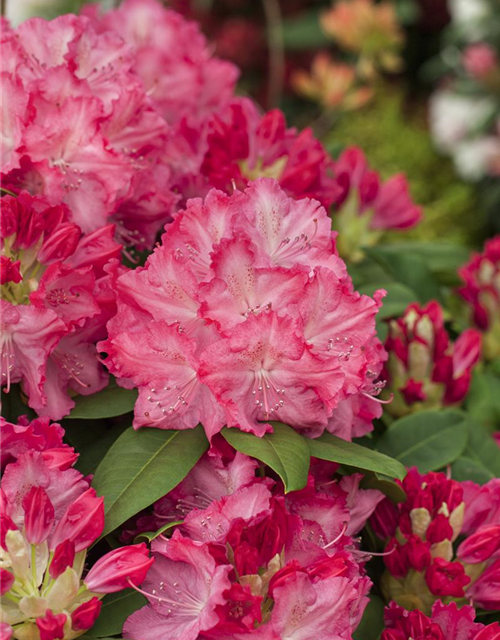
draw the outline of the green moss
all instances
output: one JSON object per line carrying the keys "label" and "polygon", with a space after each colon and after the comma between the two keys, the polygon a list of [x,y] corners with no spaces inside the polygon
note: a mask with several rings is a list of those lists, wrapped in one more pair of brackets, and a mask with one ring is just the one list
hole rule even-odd
{"label": "green moss", "polygon": [[[325,145],[333,154],[346,145],[357,145],[365,151],[371,165],[386,178],[395,173],[404,172],[409,180],[413,200],[424,208],[425,219],[417,228],[403,234],[406,239],[430,240],[439,239],[471,244],[480,237],[484,224],[484,216],[480,212],[474,187],[459,180],[450,161],[435,152],[425,122],[425,114],[420,106],[409,112],[405,107],[401,93],[393,89],[378,91],[376,101],[366,109],[343,116],[326,137]],[[401,240],[401,233],[391,233],[388,239]]]}

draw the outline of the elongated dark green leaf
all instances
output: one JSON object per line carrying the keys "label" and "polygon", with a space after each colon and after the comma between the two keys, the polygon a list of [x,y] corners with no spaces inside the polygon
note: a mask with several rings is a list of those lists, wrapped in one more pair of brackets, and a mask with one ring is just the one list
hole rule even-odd
{"label": "elongated dark green leaf", "polygon": [[137,535],[134,540],[134,544],[138,543],[145,542],[149,543],[161,535],[174,527],[183,523],[181,519],[180,521],[171,522],[166,524],[160,528],[156,531],[143,532]]}
{"label": "elongated dark green leaf", "polygon": [[455,273],[460,266],[469,260],[470,250],[460,245],[448,242],[399,242],[385,245],[377,245],[377,250],[386,254],[411,253],[415,254],[425,261],[429,269],[434,273],[441,273],[447,271]]}
{"label": "elongated dark green leaf", "polygon": [[407,467],[417,466],[421,473],[441,469],[459,458],[466,447],[468,432],[467,428],[466,415],[459,411],[452,410],[442,411],[422,411],[395,421],[377,442],[377,448],[382,452],[397,459]]}
{"label": "elongated dark green leaf", "polygon": [[467,396],[466,405],[467,412],[477,421],[492,430],[496,429],[500,423],[500,377],[490,373],[474,372],[470,389]]}
{"label": "elongated dark green leaf", "polygon": [[370,600],[363,614],[362,620],[353,635],[354,640],[378,640],[379,637],[384,628],[384,603],[381,598],[375,595],[371,595]]}
{"label": "elongated dark green leaf", "polygon": [[139,593],[132,589],[125,589],[127,590],[105,596],[102,602],[102,606],[100,615],[96,623],[90,630],[93,637],[100,638],[121,634],[124,622],[130,615],[143,606],[147,604],[147,599]]}
{"label": "elongated dark green leaf", "polygon": [[325,433],[317,439],[307,439],[311,455],[317,458],[330,461],[364,470],[372,471],[392,477],[403,479],[406,474],[406,471],[402,464],[388,456],[378,452],[351,442],[348,442],[329,433]]}
{"label": "elongated dark green leaf", "polygon": [[129,518],[151,504],[174,488],[187,474],[208,447],[208,443],[203,429],[200,425],[193,429],[174,431],[146,428],[135,431],[131,428],[127,429],[111,447],[97,469],[92,484],[98,494],[104,496],[106,517],[103,535],[109,533]]}
{"label": "elongated dark green leaf", "polygon": [[122,388],[112,384],[99,392],[89,396],[77,396],[75,406],[68,417],[70,419],[85,419],[90,420],[107,418],[122,415],[133,410],[137,396],[137,390],[133,389],[131,390]]}
{"label": "elongated dark green leaf", "polygon": [[239,430],[226,428],[222,430],[222,434],[229,444],[238,450],[263,462],[273,469],[280,477],[284,484],[286,492],[300,490],[306,485],[310,461],[309,449],[304,439],[292,428],[281,423],[273,422],[273,434],[267,434],[260,438],[252,434],[246,433]]}
{"label": "elongated dark green leaf", "polygon": [[360,486],[364,489],[375,489],[380,491],[394,502],[397,503],[406,501],[406,494],[402,487],[389,477],[369,471],[366,471]]}
{"label": "elongated dark green leaf", "polygon": [[469,480],[481,485],[486,483],[494,477],[491,473],[475,460],[468,457],[469,456],[463,455],[451,465],[452,478],[461,482]]}

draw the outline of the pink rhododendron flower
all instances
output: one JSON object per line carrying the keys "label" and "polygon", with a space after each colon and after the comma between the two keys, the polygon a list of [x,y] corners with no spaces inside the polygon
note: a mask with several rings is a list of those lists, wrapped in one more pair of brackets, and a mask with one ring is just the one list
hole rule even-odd
{"label": "pink rhododendron flower", "polygon": [[[407,495],[407,501],[396,506],[385,499],[377,508],[370,522],[376,534],[387,541],[385,560],[387,571],[382,580],[382,588],[386,599],[408,609],[417,608],[429,616],[433,603],[441,599],[454,598],[460,605],[468,602],[485,609],[497,609],[500,605],[500,597],[497,586],[500,573],[500,511],[499,482],[495,479],[482,486],[469,482],[462,483],[449,479],[442,473],[429,473],[423,476],[413,467],[401,484]],[[458,546],[452,544],[460,537]]]}
{"label": "pink rhododendron flower", "polygon": [[198,123],[217,110],[224,101],[231,97],[239,74],[238,69],[232,64],[214,57],[206,40],[196,23],[188,21],[179,14],[166,8],[157,0],[125,0],[118,8],[98,16],[97,4],[84,9],[84,14],[91,17],[93,26],[99,31],[114,30],[134,51],[134,70],[143,82],[145,89],[160,114],[171,124],[176,124],[183,118]]}
{"label": "pink rhododendron flower", "polygon": [[45,195],[53,205],[63,202],[69,206],[72,219],[86,234],[106,224],[111,215],[117,224],[117,231],[129,244],[141,248],[150,247],[158,230],[170,216],[176,197],[170,190],[171,174],[167,167],[157,168],[162,148],[168,135],[168,125],[154,107],[146,88],[134,69],[135,59],[133,50],[118,33],[95,25],[85,16],[64,15],[49,22],[38,18],[27,20],[14,30],[6,26],[2,33],[4,57],[3,106],[5,131],[2,172],[3,184],[17,193],[22,190]]}
{"label": "pink rhododendron flower", "polygon": [[420,408],[431,408],[458,404],[463,400],[469,389],[472,369],[479,359],[481,350],[481,334],[473,329],[468,329],[452,344],[445,328],[442,309],[437,302],[433,301],[422,307],[415,303],[410,304],[401,318],[390,322],[389,333],[385,346],[389,354],[384,373],[395,399],[386,409],[395,416],[405,415]]}
{"label": "pink rhododendron flower", "polygon": [[462,61],[465,69],[468,73],[479,81],[487,79],[494,72],[498,69],[498,57],[495,49],[486,43],[477,43],[467,46],[463,53],[463,57]]}
{"label": "pink rhododendron flower", "polygon": [[[170,539],[159,537],[152,544],[155,562],[140,590],[149,600],[150,604],[131,615],[124,625],[124,635],[132,640],[149,640],[167,636],[181,640],[194,640],[198,638],[309,638],[313,637],[330,638],[350,637],[358,624],[367,601],[366,595],[370,585],[361,564],[365,557],[346,532],[351,524],[353,532],[364,524],[360,513],[351,521],[350,505],[360,500],[365,502],[365,519],[382,497],[378,491],[366,492],[357,488],[359,478],[332,480],[335,465],[322,464],[313,469],[319,473],[317,479],[311,477],[307,489],[284,496],[282,486],[269,479],[253,477],[229,494],[208,502],[206,508],[193,508]],[[216,469],[219,463],[209,463],[208,458],[191,474],[206,477],[207,463]],[[175,513],[174,498],[167,495],[163,504]]]}
{"label": "pink rhododendron flower", "polygon": [[69,413],[75,402],[68,396],[68,390],[86,395],[96,392],[107,385],[108,375],[97,360],[95,342],[105,335],[105,324],[114,310],[114,295],[110,289],[110,283],[118,269],[117,259],[121,246],[113,240],[113,225],[108,225],[84,237],[77,225],[69,221],[70,213],[65,205],[51,206],[47,198],[22,192],[16,198],[8,195],[2,198],[3,225],[0,233],[3,255],[19,264],[19,278],[2,284],[2,385],[8,393],[11,383],[20,382],[31,406],[40,414],[59,419]]}
{"label": "pink rhododendron flower", "polygon": [[413,638],[419,638],[433,640],[495,640],[500,637],[500,627],[498,623],[494,623],[486,625],[474,621],[475,617],[475,609],[470,606],[457,607],[456,603],[444,604],[439,600],[432,606],[432,612],[429,617],[417,609],[409,612],[393,603],[385,610],[385,629],[382,633],[381,640],[409,640]]}
{"label": "pink rhododendron flower", "polygon": [[2,559],[2,593],[6,598],[2,607],[2,620],[6,636],[15,626],[15,633],[47,640],[63,639],[69,640],[81,635],[93,625],[100,611],[100,600],[104,595],[141,583],[153,561],[144,544],[118,548],[101,557],[82,580],[87,549],[101,535],[104,525],[104,511],[103,498],[98,498],[80,473],[71,467],[63,470],[48,465],[41,452],[31,451],[19,454],[17,462],[8,464],[3,475],[1,492],[2,514],[0,529],[0,543]]}
{"label": "pink rhododendron flower", "polygon": [[339,189],[339,195],[335,201],[336,209],[332,216],[334,228],[339,231],[339,252],[344,256],[356,260],[362,256],[361,250],[363,246],[370,246],[376,243],[384,231],[392,229],[406,229],[417,225],[423,215],[421,209],[412,202],[407,181],[403,174],[395,175],[384,183],[376,171],[370,169],[362,151],[355,147],[350,147],[343,152],[335,165],[336,182]]}
{"label": "pink rhododendron flower", "polygon": [[[242,192],[228,196],[213,189],[204,200],[190,200],[185,211],[180,211],[145,266],[118,278],[118,313],[108,324],[109,338],[98,346],[107,356],[105,363],[124,385],[139,387],[139,398],[135,407],[134,427],[153,426],[168,429],[194,428],[201,421],[210,439],[226,424],[260,435],[271,429],[265,422],[275,417],[314,437],[322,433],[340,402],[361,393],[369,397],[378,391],[373,384],[383,358],[383,349],[374,341],[375,319],[384,292],[377,292],[373,299],[354,292],[343,262],[336,256],[334,238],[326,211],[315,200],[290,200],[274,179],[259,179]],[[344,429],[345,437],[351,437],[351,422]]]}
{"label": "pink rhododendron flower", "polygon": [[464,283],[459,290],[460,294],[469,305],[473,321],[476,327],[483,332],[483,350],[486,357],[493,360],[500,352],[500,235],[486,242],[483,253],[473,255],[470,261],[459,270],[459,274]]}

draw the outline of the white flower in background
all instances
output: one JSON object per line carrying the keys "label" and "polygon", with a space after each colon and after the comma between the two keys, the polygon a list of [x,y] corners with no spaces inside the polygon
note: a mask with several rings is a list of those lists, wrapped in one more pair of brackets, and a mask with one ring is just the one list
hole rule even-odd
{"label": "white flower in background", "polygon": [[491,17],[492,8],[489,4],[488,0],[448,0],[448,6],[451,16],[453,26],[469,41],[477,40],[483,37],[487,31],[489,21]]}
{"label": "white flower in background", "polygon": [[430,127],[436,145],[441,152],[453,153],[457,145],[480,130],[483,124],[494,111],[495,103],[487,98],[474,98],[457,94],[449,90],[437,90],[430,100]]}
{"label": "white flower in background", "polygon": [[470,181],[476,181],[491,173],[493,165],[500,154],[500,138],[493,136],[485,136],[479,138],[465,141],[459,144],[454,150],[453,157],[457,172],[463,178]]}

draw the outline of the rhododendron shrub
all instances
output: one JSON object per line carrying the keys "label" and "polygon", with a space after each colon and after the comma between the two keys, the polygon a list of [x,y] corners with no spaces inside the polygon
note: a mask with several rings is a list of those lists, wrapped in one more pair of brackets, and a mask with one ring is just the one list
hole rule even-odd
{"label": "rhododendron shrub", "polygon": [[102,556],[88,571],[84,570],[87,550],[101,534],[104,526],[104,511],[103,498],[99,498],[80,473],[68,466],[61,469],[57,455],[51,458],[38,451],[32,450],[20,454],[16,462],[9,463],[2,478],[0,536],[2,612],[3,637],[30,637],[51,640],[57,638],[68,640],[80,636],[92,626],[100,613],[102,597],[143,581],[153,561],[145,544],[121,547]]}
{"label": "rhododendron shrub", "polygon": [[[238,455],[227,466],[210,456],[198,464],[181,486],[162,500],[163,518],[178,518],[178,506],[182,505],[184,521],[170,539],[158,538],[152,545],[155,564],[140,590],[149,599],[149,604],[131,616],[124,625],[124,635],[134,640],[170,636],[185,640],[198,638],[261,637],[277,638],[318,636],[326,638],[349,637],[358,624],[367,601],[366,596],[370,583],[363,570],[364,556],[358,549],[358,542],[349,536],[358,531],[383,496],[377,491],[363,491],[358,488],[359,477],[344,478],[339,482],[332,479],[336,465],[316,465],[305,489],[284,496],[281,485],[268,479],[250,477],[255,465],[250,459]],[[196,483],[202,479],[220,478],[213,495],[197,496]],[[363,503],[362,512],[356,512],[356,505]]]}
{"label": "rhododendron shrub", "polygon": [[497,557],[500,546],[500,483],[496,478],[481,486],[469,481],[460,482],[447,478],[445,474],[433,472],[423,475],[412,467],[402,484],[408,499],[396,507],[387,500],[380,504],[370,521],[376,534],[386,541],[386,551],[391,552],[384,556],[386,572],[382,580],[382,588],[386,598],[407,609],[418,609],[426,614],[430,614],[433,603],[440,600],[452,599],[460,604],[470,603],[483,609],[498,610],[500,606],[500,593],[498,589],[500,562]]}
{"label": "rhododendron shrub", "polygon": [[459,290],[460,294],[470,307],[470,314],[474,324],[483,334],[484,355],[491,360],[499,356],[500,352],[500,236],[497,236],[485,243],[483,253],[473,255],[470,261],[458,271],[463,283]]}
{"label": "rhododendron shrub", "polygon": [[470,385],[472,369],[480,357],[481,345],[481,335],[476,329],[469,329],[463,332],[454,343],[450,342],[449,335],[444,325],[443,310],[437,302],[432,301],[422,308],[416,303],[409,305],[402,317],[390,323],[389,336],[385,344],[389,356],[385,368],[385,374],[390,389],[394,395],[394,399],[387,408],[390,413],[397,416],[404,415],[419,409],[455,405],[460,403],[466,395]]}
{"label": "rhododendron shrub", "polygon": [[118,278],[118,313],[108,324],[109,338],[98,346],[107,356],[105,363],[122,384],[139,388],[133,427],[152,426],[168,429],[192,428],[201,422],[210,438],[226,424],[261,436],[272,428],[265,422],[274,418],[291,425],[314,438],[327,429],[335,430],[335,410],[340,402],[361,393],[367,396],[378,392],[372,381],[382,356],[374,341],[375,317],[384,292],[377,292],[373,299],[355,293],[343,263],[336,255],[334,237],[326,211],[314,199],[290,200],[274,179],[259,179],[244,191],[229,196],[214,190],[203,200],[189,200],[186,210],[179,212],[145,266]]}
{"label": "rhododendron shrub", "polygon": [[88,395],[100,390],[108,384],[108,375],[98,360],[95,342],[105,336],[105,324],[114,311],[114,292],[112,283],[120,270],[118,258],[122,247],[114,240],[113,224],[102,227],[84,236],[79,226],[72,222],[69,209],[63,204],[52,206],[46,196],[32,196],[23,191],[16,197],[8,195],[2,198],[2,225],[0,233],[2,248],[2,260],[10,264],[10,271],[2,271],[1,295],[1,315],[2,333],[1,344],[2,386],[8,394],[12,383],[20,382],[29,404],[39,414],[58,420],[67,414],[75,404],[68,393]]}

